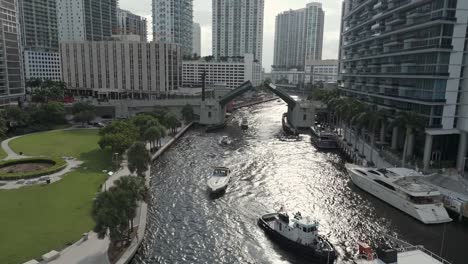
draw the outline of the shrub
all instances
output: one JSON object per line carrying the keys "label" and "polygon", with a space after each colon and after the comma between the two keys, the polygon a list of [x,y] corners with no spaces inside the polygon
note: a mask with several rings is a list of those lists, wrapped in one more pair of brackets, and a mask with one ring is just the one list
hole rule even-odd
{"label": "shrub", "polygon": [[43,163],[52,164],[51,167],[40,170],[27,172],[17,173],[10,173],[0,172],[0,180],[9,181],[24,179],[30,179],[48,175],[58,172],[64,169],[67,165],[66,161],[61,158],[56,157],[48,158],[44,157],[44,158],[39,157],[37,158],[29,158],[14,160],[9,160],[0,162],[0,169],[5,167],[19,164],[32,163]]}

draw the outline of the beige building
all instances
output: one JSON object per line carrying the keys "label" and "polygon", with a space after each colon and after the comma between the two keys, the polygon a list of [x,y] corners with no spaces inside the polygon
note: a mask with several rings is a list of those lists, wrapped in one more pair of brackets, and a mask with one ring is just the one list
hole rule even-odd
{"label": "beige building", "polygon": [[127,98],[144,99],[154,98],[178,89],[182,83],[182,57],[180,45],[154,42],[149,43],[132,41],[110,41],[108,42],[64,42],[60,44],[61,61],[63,72],[63,79],[74,94],[93,96],[100,98],[117,99]]}

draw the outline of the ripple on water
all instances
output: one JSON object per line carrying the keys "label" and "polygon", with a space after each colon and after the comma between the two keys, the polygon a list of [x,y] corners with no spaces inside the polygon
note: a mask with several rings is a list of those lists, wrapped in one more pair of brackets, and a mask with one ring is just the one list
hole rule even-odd
{"label": "ripple on water", "polygon": [[[148,228],[141,248],[132,263],[311,263],[286,252],[270,241],[256,225],[256,218],[283,205],[290,210],[315,217],[320,222],[322,234],[328,237],[342,257],[341,262],[348,262],[354,253],[356,240],[377,241],[381,232],[397,235],[414,244],[422,244],[439,253],[443,227],[423,225],[355,187],[350,181],[344,170],[344,161],[334,152],[318,152],[313,148],[307,135],[296,138],[285,137],[281,131],[281,114],[286,111],[286,106],[275,101],[236,112],[232,123],[223,131],[208,135],[201,130],[190,130],[177,144],[153,164],[151,187],[152,196],[149,212]],[[445,256],[456,264],[465,264],[468,256],[464,241],[468,238],[468,231],[465,225],[455,223],[446,226],[446,244],[444,248]],[[206,181],[212,166],[229,166],[232,170],[232,181],[225,195],[215,199],[209,197],[206,187]],[[233,145],[226,147],[218,145],[219,138],[225,134],[233,138]],[[249,117],[250,128],[243,132],[237,125],[243,117]]]}

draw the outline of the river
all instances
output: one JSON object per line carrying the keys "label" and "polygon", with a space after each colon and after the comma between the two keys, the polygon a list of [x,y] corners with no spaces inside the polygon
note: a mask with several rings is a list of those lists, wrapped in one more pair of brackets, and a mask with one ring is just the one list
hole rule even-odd
{"label": "river", "polygon": [[[339,263],[350,263],[355,250],[355,240],[375,242],[380,237],[380,233],[390,234],[413,244],[420,244],[434,252],[441,253],[448,260],[456,264],[468,264],[468,224],[454,222],[446,225],[430,226],[424,225],[390,206],[355,187],[351,182],[344,169],[344,160],[335,152],[319,152],[311,146],[309,135],[302,135],[298,139],[285,137],[281,128],[281,114],[287,110],[286,105],[277,101],[238,110],[227,128],[217,133],[206,134],[202,129],[192,129],[175,145],[154,163],[151,184],[151,202],[148,214],[148,227],[142,246],[131,264],[162,263],[311,263],[283,250],[267,238],[255,222],[260,215],[271,212],[283,206],[292,212],[301,211],[303,216],[312,216],[320,222],[320,233],[328,237],[340,255]],[[232,168],[233,178],[224,196],[212,198],[207,191],[206,181],[214,166],[226,166]],[[224,134],[233,138],[233,145],[223,147],[217,143]],[[243,117],[249,118],[250,128],[243,132],[238,124]]]}

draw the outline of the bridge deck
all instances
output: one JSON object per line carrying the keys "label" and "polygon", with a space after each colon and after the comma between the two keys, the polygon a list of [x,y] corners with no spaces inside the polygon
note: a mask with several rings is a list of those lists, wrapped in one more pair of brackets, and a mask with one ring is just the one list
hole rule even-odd
{"label": "bridge deck", "polygon": [[219,104],[224,107],[226,105],[235,98],[241,95],[249,90],[253,89],[252,83],[249,81],[247,81],[237,88],[231,91],[220,99]]}
{"label": "bridge deck", "polygon": [[297,103],[290,95],[283,90],[278,87],[275,86],[277,85],[270,84],[268,87],[270,90],[283,100],[291,107],[295,107]]}

